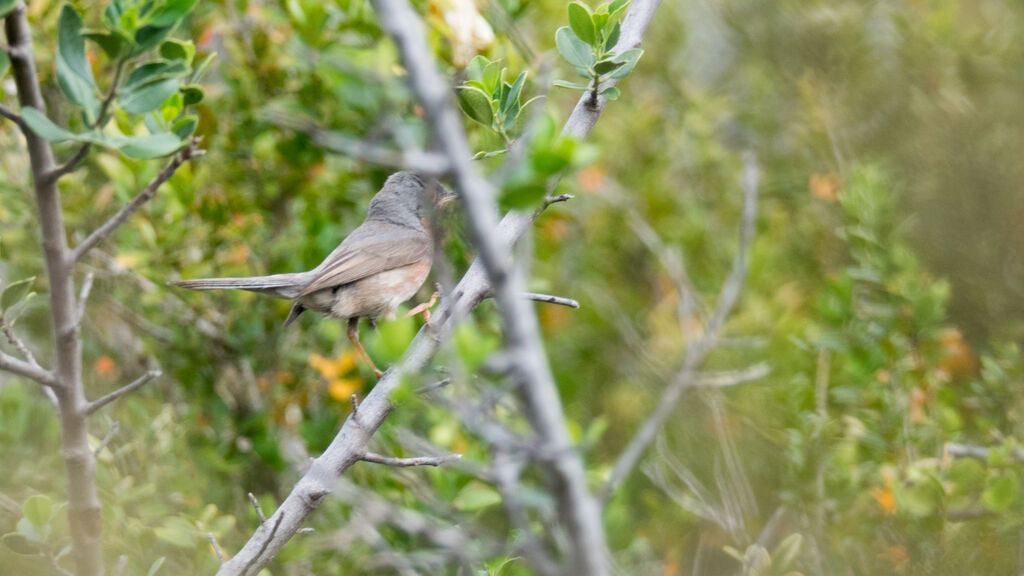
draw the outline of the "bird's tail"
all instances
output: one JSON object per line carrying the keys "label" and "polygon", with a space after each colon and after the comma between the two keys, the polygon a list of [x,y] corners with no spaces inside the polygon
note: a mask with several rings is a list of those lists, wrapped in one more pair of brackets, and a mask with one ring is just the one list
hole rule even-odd
{"label": "bird's tail", "polygon": [[230,278],[217,278],[197,279],[169,282],[171,285],[191,290],[198,290],[238,289],[266,294],[286,299],[295,299],[308,282],[307,273],[288,273],[265,276]]}

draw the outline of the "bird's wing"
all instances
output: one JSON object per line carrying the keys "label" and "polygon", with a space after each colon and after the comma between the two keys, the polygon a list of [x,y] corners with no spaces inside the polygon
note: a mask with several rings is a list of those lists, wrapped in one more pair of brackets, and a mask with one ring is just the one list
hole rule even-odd
{"label": "bird's wing", "polygon": [[314,270],[315,278],[299,294],[299,298],[323,289],[344,285],[378,273],[416,263],[432,257],[433,246],[429,236],[425,232],[383,223],[365,223],[358,228]]}

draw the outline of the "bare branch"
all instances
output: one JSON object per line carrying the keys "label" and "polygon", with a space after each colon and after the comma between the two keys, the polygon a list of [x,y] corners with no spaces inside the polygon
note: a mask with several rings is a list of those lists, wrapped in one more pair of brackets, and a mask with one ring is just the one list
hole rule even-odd
{"label": "bare branch", "polygon": [[56,388],[60,386],[53,373],[43,369],[28,362],[17,358],[0,351],[0,370],[4,370],[29,379],[47,387]]}
{"label": "bare branch", "polygon": [[120,430],[120,422],[114,421],[110,428],[94,451],[94,456],[98,456]]}
{"label": "bare branch", "polygon": [[217,557],[220,564],[224,564],[226,559],[224,554],[216,539],[215,535],[211,532],[207,532],[207,538]]}
{"label": "bare branch", "polygon": [[250,502],[257,514],[259,519],[260,524],[262,524],[266,521],[266,517],[259,502],[253,493],[249,491],[248,496]]}
{"label": "bare branch", "polygon": [[420,150],[400,151],[374,145],[359,139],[352,138],[336,131],[326,130],[296,115],[274,108],[268,108],[265,112],[270,122],[280,127],[294,130],[306,134],[319,146],[327,151],[379,165],[413,170],[427,174],[439,175],[449,171],[449,162],[445,156]]}
{"label": "bare branch", "polygon": [[616,461],[608,478],[599,495],[602,501],[607,500],[625,477],[633,470],[672,412],[685,389],[693,385],[696,370],[718,342],[722,325],[736,303],[746,277],[749,250],[754,236],[756,222],[758,185],[759,176],[757,162],[752,152],[744,154],[744,167],[742,178],[744,201],[739,247],[730,272],[720,292],[716,306],[699,340],[687,350],[683,366],[666,388],[655,409],[643,423]]}
{"label": "bare branch", "polygon": [[[417,373],[427,366],[440,347],[450,336],[456,320],[464,317],[483,300],[490,287],[481,262],[476,260],[452,292],[452,297],[443,299],[429,324],[423,327],[408,347],[401,361],[386,372],[360,404],[360,425],[348,419],[322,455],[313,460],[309,468],[274,514],[253,535],[240,551],[220,568],[218,576],[254,574],[264,567],[301,528],[304,521],[318,506],[349,467],[360,459],[372,435],[394,409],[388,397],[401,385],[404,375]],[[637,0],[632,5],[622,27],[619,46],[623,49],[638,45],[661,0]],[[511,212],[505,216],[497,227],[497,233],[504,245],[511,246],[524,235],[542,211],[544,207],[532,213]],[[597,111],[584,106],[582,98],[563,129],[563,134],[582,139],[587,136],[601,114],[604,98],[600,99]],[[273,522],[274,530],[265,528]]]}
{"label": "bare branch", "polygon": [[5,320],[0,313],[0,330],[8,341],[22,356],[30,365],[36,368],[41,368],[31,351],[23,341],[14,333],[13,329]]}
{"label": "bare branch", "polygon": [[[958,443],[947,443],[945,446],[945,453],[953,458],[967,458],[979,460],[987,460],[991,449],[985,447]],[[1011,455],[1017,462],[1024,464],[1024,448],[1012,448]]]}
{"label": "bare branch", "polygon": [[86,305],[89,295],[91,291],[94,279],[94,273],[90,271],[86,275],[82,283],[79,294],[77,307],[78,313],[77,324],[80,325],[85,315]]}
{"label": "bare branch", "polygon": [[564,306],[576,309],[580,308],[579,302],[573,299],[551,295],[536,293],[531,293],[527,292],[522,295],[529,300]]}
{"label": "bare branch", "polygon": [[718,372],[703,372],[696,374],[691,385],[695,387],[708,387],[719,388],[732,386],[749,382],[761,379],[768,375],[771,371],[770,365],[764,362],[761,362],[744,369]]}
{"label": "bare branch", "polygon": [[551,197],[546,199],[545,204],[546,206],[550,206],[552,204],[564,202],[568,201],[574,198],[574,195],[570,194],[563,194]]}
{"label": "bare branch", "polygon": [[137,390],[154,379],[162,375],[161,370],[151,370],[141,376],[131,383],[108,394],[103,396],[98,399],[87,404],[85,411],[86,416],[92,414],[106,405],[124,396]]}
{"label": "bare branch", "polygon": [[161,185],[171,178],[181,165],[191,159],[203,155],[204,151],[197,149],[198,141],[193,140],[190,146],[177,155],[140,193],[102,225],[94,231],[76,247],[72,250],[70,258],[72,262],[78,261],[90,250],[111,234],[141,207],[153,197]]}
{"label": "bare branch", "polygon": [[45,175],[46,178],[57,180],[63,176],[68,174],[75,170],[88,154],[91,149],[92,143],[83,143],[76,151],[74,155],[61,165]]}
{"label": "bare branch", "polygon": [[21,116],[2,104],[0,104],[0,116],[8,119],[15,123],[23,133],[30,130]]}
{"label": "bare branch", "polygon": [[445,378],[439,381],[426,385],[416,390],[417,394],[427,394],[429,393],[447,386],[451,383],[451,378]]}
{"label": "bare branch", "polygon": [[389,457],[370,452],[366,452],[361,458],[362,461],[396,467],[432,466],[436,467],[448,463],[457,461],[462,458],[462,454],[451,454],[443,456],[431,457],[430,456],[405,458]]}

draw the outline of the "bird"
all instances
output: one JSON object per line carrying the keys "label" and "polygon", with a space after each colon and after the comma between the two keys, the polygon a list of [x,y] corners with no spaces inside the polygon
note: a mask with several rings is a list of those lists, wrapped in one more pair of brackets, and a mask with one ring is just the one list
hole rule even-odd
{"label": "bird", "polygon": [[[391,175],[370,201],[366,218],[315,268],[304,272],[275,274],[266,276],[194,279],[169,282],[174,286],[191,290],[237,289],[265,294],[295,302],[283,325],[288,326],[308,309],[346,322],[348,337],[360,355],[378,378],[383,376],[359,341],[358,320],[393,319],[398,306],[413,297],[425,281],[432,267],[434,248],[430,219],[435,211],[448,204],[455,196],[433,177],[406,171],[401,171]],[[407,315],[423,314],[429,321],[429,310],[438,298],[436,292],[428,302],[413,308]]]}

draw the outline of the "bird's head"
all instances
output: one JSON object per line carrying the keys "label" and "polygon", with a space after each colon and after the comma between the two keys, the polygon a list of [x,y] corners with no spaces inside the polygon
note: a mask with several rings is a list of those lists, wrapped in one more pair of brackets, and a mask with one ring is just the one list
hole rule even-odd
{"label": "bird's head", "polygon": [[419,219],[431,218],[438,209],[444,207],[457,196],[450,191],[435,177],[406,171],[401,171],[390,176],[382,188],[371,201],[369,216],[388,217],[413,216]]}

